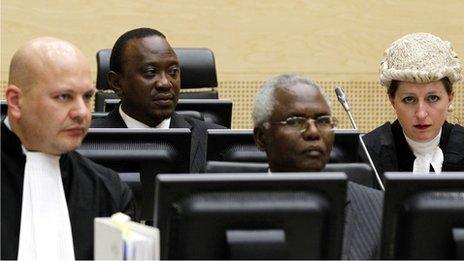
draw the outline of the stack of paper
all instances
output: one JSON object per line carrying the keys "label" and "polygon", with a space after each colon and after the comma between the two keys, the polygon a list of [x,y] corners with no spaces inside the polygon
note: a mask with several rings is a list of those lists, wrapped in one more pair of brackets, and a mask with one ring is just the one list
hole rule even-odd
{"label": "stack of paper", "polygon": [[130,221],[129,217],[121,213],[117,213],[110,218],[96,218],[94,221],[94,256],[95,260],[109,259],[116,260],[159,260],[160,256],[159,251],[159,229]]}

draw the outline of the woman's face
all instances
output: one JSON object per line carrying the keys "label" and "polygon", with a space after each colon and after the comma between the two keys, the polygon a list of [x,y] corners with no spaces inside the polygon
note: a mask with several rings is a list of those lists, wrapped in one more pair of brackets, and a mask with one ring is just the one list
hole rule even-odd
{"label": "woman's face", "polygon": [[395,96],[390,98],[391,103],[396,112],[399,121],[406,135],[411,139],[418,142],[424,142],[429,141],[438,135],[443,124],[446,119],[448,108],[454,97],[454,92],[448,95],[441,80],[423,84],[420,83],[400,82],[396,91]]}

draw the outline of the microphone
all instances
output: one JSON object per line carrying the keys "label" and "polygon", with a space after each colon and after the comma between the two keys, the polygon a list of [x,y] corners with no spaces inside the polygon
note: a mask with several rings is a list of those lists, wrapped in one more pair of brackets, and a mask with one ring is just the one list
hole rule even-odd
{"label": "microphone", "polygon": [[338,101],[339,101],[348,115],[352,125],[354,129],[358,129],[353,117],[351,113],[349,105],[345,94],[343,90],[340,86],[336,86],[335,90],[337,97]]}
{"label": "microphone", "polygon": [[[336,86],[335,90],[337,97],[338,100],[346,112],[349,118],[354,129],[358,130],[357,126],[351,113],[347,98],[343,90],[340,86]],[[362,138],[362,135],[359,135],[359,140],[362,148],[366,155],[370,165],[372,166],[375,176],[380,187],[384,192],[385,190],[384,186],[383,184],[378,173],[370,155],[364,142]]]}

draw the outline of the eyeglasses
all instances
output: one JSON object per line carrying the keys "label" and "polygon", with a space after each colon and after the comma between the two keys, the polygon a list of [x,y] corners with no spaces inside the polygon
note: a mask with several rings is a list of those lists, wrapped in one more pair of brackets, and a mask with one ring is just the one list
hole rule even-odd
{"label": "eyeglasses", "polygon": [[314,122],[316,127],[320,131],[329,131],[334,129],[338,123],[335,117],[328,115],[323,115],[325,116],[320,116],[316,118],[294,116],[290,117],[283,121],[271,122],[267,122],[270,124],[279,124],[295,130],[301,133],[307,131],[310,125],[310,122]]}

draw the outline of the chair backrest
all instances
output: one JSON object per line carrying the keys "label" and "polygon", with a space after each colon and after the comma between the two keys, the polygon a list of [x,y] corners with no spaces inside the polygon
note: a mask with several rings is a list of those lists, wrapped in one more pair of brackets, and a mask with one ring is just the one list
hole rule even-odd
{"label": "chair backrest", "polygon": [[[218,85],[214,54],[209,48],[174,48],[180,64],[181,76],[181,89],[198,88],[209,88],[205,91],[183,92],[180,94],[180,98],[191,99],[218,99],[218,93],[216,89]],[[109,71],[110,63],[111,49],[101,49],[96,53],[97,63],[97,75],[96,86],[98,90],[95,100],[95,111],[103,111],[103,101],[107,98],[117,98],[116,94],[99,91],[102,90],[110,90],[107,76]]]}
{"label": "chair backrest", "polygon": [[105,101],[109,100],[113,100],[118,99],[119,101],[119,98],[116,93],[102,90],[97,90],[97,92],[95,94],[95,103],[94,108],[95,112],[105,112]]}
{"label": "chair backrest", "polygon": [[[347,176],[350,181],[369,187],[375,188],[375,179],[374,174],[372,168],[368,164],[364,163],[328,163],[322,171],[323,172],[344,172]],[[263,173],[267,172],[269,167],[268,163],[256,162],[237,162],[215,161],[208,161],[205,168],[205,173]]]}

